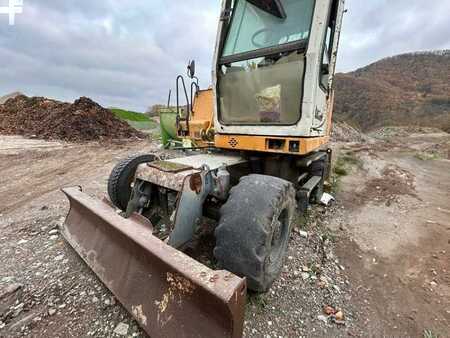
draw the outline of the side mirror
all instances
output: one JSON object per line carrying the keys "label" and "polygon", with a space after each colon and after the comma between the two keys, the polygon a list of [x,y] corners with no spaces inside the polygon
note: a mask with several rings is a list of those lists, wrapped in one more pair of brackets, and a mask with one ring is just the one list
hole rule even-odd
{"label": "side mirror", "polygon": [[195,70],[196,66],[195,64],[195,60],[191,60],[193,61],[190,61],[187,68],[188,70],[188,75],[192,80],[195,76]]}

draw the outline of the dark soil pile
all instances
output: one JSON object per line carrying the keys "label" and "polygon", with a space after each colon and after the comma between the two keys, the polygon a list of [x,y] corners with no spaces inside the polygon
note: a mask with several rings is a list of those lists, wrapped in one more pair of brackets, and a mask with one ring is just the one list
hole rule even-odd
{"label": "dark soil pile", "polygon": [[0,134],[12,134],[45,139],[54,139],[79,142],[88,141],[120,139],[139,138],[145,137],[142,133],[134,129],[125,122],[115,117],[113,113],[86,97],[82,97],[71,104],[48,99],[41,97],[28,97],[21,95],[10,99],[0,106]]}
{"label": "dark soil pile", "polygon": [[4,104],[8,99],[18,97],[16,96],[24,95],[23,93],[19,92],[15,92],[11,93],[7,95],[0,97],[0,104]]}

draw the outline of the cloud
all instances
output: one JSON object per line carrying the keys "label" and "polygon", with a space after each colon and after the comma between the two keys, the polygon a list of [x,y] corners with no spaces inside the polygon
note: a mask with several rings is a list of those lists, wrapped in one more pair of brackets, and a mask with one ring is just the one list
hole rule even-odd
{"label": "cloud", "polygon": [[450,1],[397,0],[395,1],[383,0],[364,1],[358,0],[347,0],[348,13],[344,16],[344,21],[338,67],[341,71],[347,71],[364,66],[381,58],[407,52],[426,50],[445,49],[450,47],[450,28],[448,24],[448,13],[450,13]]}
{"label": "cloud", "polygon": [[[119,106],[141,111],[151,104],[165,102],[169,88],[174,88],[176,75],[183,74],[188,60],[196,58],[198,67],[198,73],[203,87],[210,85],[211,66],[219,9],[219,1],[201,0],[181,1],[137,0],[132,3],[119,0],[100,0],[96,1],[78,0],[24,0],[24,13],[16,17],[16,26],[8,26],[7,16],[0,15],[0,79],[0,94],[20,90],[30,95],[40,95],[71,101],[82,95],[88,96],[105,106]],[[338,69],[347,71],[389,55],[409,51],[446,48],[450,47],[450,41],[446,13],[450,13],[450,3],[444,1],[426,2],[419,0],[374,1],[348,0],[349,13],[345,17]],[[0,0],[0,7],[8,2]]]}

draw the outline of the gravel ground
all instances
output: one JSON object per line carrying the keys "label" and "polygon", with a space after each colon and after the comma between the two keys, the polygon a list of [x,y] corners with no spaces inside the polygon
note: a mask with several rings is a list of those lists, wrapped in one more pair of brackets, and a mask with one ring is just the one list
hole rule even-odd
{"label": "gravel ground", "polygon": [[[0,326],[8,331],[0,331],[1,337],[42,336],[61,337],[87,335],[99,337],[121,336],[114,333],[119,324],[128,325],[127,336],[145,336],[127,313],[64,241],[58,230],[64,219],[65,206],[55,205],[42,206],[33,212],[34,218],[17,223],[2,222],[1,227],[15,230],[2,233],[0,248],[5,261],[0,280],[0,290],[12,291],[2,301]],[[353,323],[355,313],[351,303],[351,286],[345,274],[345,270],[333,252],[333,241],[337,238],[322,225],[336,208],[315,207],[306,218],[298,221],[306,226],[296,228],[292,234],[289,252],[281,277],[267,295],[250,294],[248,300],[245,333],[247,337],[279,337],[341,335],[358,330]]]}
{"label": "gravel ground", "polygon": [[[308,337],[389,336],[410,337],[421,336],[426,328],[445,336],[450,320],[448,238],[450,222],[446,184],[448,160],[424,161],[414,157],[415,151],[436,143],[436,138],[430,138],[425,145],[422,137],[399,156],[400,142],[394,147],[375,143],[360,145],[337,145],[336,149],[343,149],[365,159],[363,168],[343,179],[346,188],[338,194],[338,202],[330,207],[316,206],[297,222],[281,277],[266,295],[249,295],[247,307],[244,335],[248,337]],[[0,144],[9,145],[0,150],[0,247],[2,262],[0,269],[0,337],[146,337],[137,324],[64,241],[58,231],[69,206],[59,187],[80,184],[87,193],[99,197],[103,196],[109,171],[120,159],[132,153],[158,151],[157,145],[145,143],[76,145],[63,143],[51,144],[17,138],[0,138]],[[410,172],[418,197],[403,194],[387,203],[379,203],[379,193],[368,195],[365,201],[356,201],[355,191],[364,192],[378,177],[367,177],[393,163],[404,171]],[[393,213],[399,205],[405,208],[401,215]],[[427,197],[427,204],[422,206],[420,197]],[[383,242],[391,245],[383,252]]]}
{"label": "gravel ground", "polygon": [[346,275],[346,267],[342,265],[334,252],[334,242],[342,235],[338,232],[334,233],[327,229],[327,219],[333,217],[339,213],[339,206],[335,205],[331,207],[315,206],[310,209],[307,216],[299,219],[298,226],[291,235],[289,253],[281,277],[277,280],[269,293],[264,295],[250,295],[247,310],[247,318],[245,328],[245,337],[317,337],[346,336],[350,334],[360,335],[361,332],[355,321],[357,314],[352,302],[352,286]]}

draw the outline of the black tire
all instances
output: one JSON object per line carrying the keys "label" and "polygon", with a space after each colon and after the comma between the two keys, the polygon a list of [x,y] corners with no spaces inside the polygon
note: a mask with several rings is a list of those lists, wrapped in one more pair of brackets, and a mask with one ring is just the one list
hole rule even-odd
{"label": "black tire", "polygon": [[282,179],[269,176],[252,174],[241,178],[240,183],[231,189],[229,199],[221,209],[221,217],[218,226],[215,231],[216,243],[214,254],[220,265],[224,268],[238,275],[247,277],[247,282],[249,289],[258,292],[266,292],[280,274],[284,259],[287,253],[289,239],[296,210],[295,191],[291,183]]}
{"label": "black tire", "polygon": [[155,161],[155,155],[135,155],[121,161],[115,166],[110,175],[108,182],[108,194],[113,204],[118,208],[124,211],[126,210],[131,194],[134,177],[138,165],[144,163]]}

